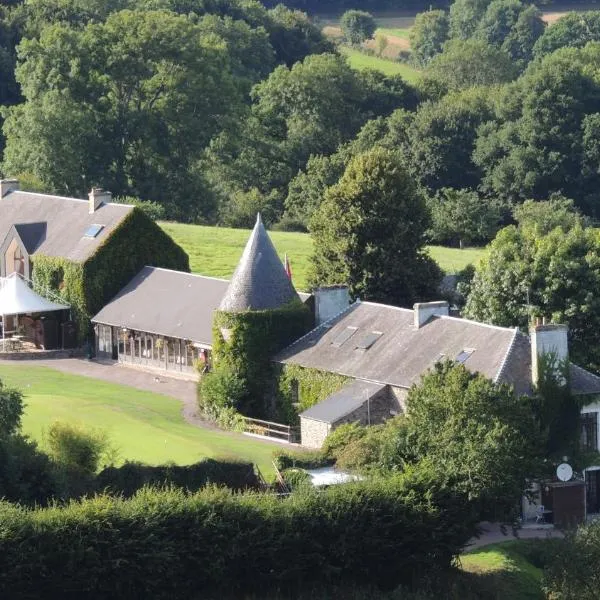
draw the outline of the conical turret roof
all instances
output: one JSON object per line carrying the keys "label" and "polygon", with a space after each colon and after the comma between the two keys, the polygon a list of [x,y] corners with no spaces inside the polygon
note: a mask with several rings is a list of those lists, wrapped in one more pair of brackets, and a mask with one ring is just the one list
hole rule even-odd
{"label": "conical turret roof", "polygon": [[299,300],[298,295],[288,276],[280,259],[265,229],[259,214],[254,228],[248,241],[219,309],[223,311],[234,312],[239,312],[247,310],[263,310],[279,308],[294,300]]}

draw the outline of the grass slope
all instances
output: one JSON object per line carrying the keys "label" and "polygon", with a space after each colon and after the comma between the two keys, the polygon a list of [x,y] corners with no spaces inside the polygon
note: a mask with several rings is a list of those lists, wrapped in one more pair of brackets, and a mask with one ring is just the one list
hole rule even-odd
{"label": "grass slope", "polygon": [[393,27],[380,26],[377,31],[389,36],[392,36],[403,39],[408,40],[410,35],[411,28]]}
{"label": "grass slope", "polygon": [[[193,272],[213,277],[230,278],[238,262],[250,232],[245,230],[162,222],[160,226],[187,252],[190,258],[190,265]],[[287,253],[291,263],[294,282],[299,290],[307,289],[307,279],[309,260],[312,250],[312,240],[309,234],[286,232],[269,232],[278,252],[282,258]],[[479,248],[460,249],[431,246],[429,250],[431,255],[440,265],[445,272],[454,273],[471,263],[477,263],[483,255],[484,250]]]}
{"label": "grass slope", "polygon": [[378,70],[387,75],[400,75],[409,82],[415,82],[420,76],[420,72],[406,64],[369,55],[345,46],[340,46],[339,49],[342,54],[346,56],[351,67],[358,70],[369,69],[367,68]]}
{"label": "grass slope", "polygon": [[136,460],[151,464],[175,463],[180,464],[191,464],[205,457],[231,457],[256,462],[265,474],[272,472],[271,456],[276,446],[232,433],[198,428],[186,423],[181,414],[181,403],[173,398],[85,377],[67,374],[46,367],[32,366],[28,364],[12,365],[1,364],[0,379],[7,385],[21,389],[25,396],[26,407],[23,422],[23,432],[43,444],[44,429],[55,420],[80,423],[107,431],[120,460]]}

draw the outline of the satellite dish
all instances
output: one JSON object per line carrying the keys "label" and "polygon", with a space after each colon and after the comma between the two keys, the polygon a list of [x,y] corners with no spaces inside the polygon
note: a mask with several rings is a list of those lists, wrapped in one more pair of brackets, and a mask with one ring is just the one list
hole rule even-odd
{"label": "satellite dish", "polygon": [[573,469],[569,464],[565,463],[561,463],[556,470],[556,474],[559,480],[564,482],[568,481],[572,478],[573,474]]}

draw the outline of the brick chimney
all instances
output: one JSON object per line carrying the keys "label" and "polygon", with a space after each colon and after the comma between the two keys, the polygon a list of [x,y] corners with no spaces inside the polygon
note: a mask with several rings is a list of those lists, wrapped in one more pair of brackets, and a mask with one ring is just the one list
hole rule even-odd
{"label": "brick chimney", "polygon": [[420,329],[424,325],[434,316],[449,316],[449,303],[446,301],[434,301],[436,302],[421,303],[417,303],[413,305],[414,317],[414,325],[415,329]]}
{"label": "brick chimney", "polygon": [[103,204],[111,202],[112,198],[111,192],[103,190],[102,188],[92,188],[89,194],[89,213],[92,214]]}
{"label": "brick chimney", "polygon": [[[532,381],[535,386],[539,380],[541,367],[540,360],[544,355],[552,355],[558,363],[556,367],[568,360],[569,356],[568,345],[568,328],[566,325],[554,324],[547,324],[543,321],[537,319],[535,324],[531,326],[530,331],[531,355],[531,363]],[[562,374],[557,373],[560,377],[562,384],[566,383]]]}
{"label": "brick chimney", "polygon": [[344,285],[336,285],[332,286],[322,287],[317,288],[313,291],[315,311],[315,326],[320,325],[347,309],[350,304],[350,297],[348,287]]}
{"label": "brick chimney", "polygon": [[14,191],[18,191],[20,187],[18,179],[2,179],[0,182],[0,198],[2,198],[10,192]]}

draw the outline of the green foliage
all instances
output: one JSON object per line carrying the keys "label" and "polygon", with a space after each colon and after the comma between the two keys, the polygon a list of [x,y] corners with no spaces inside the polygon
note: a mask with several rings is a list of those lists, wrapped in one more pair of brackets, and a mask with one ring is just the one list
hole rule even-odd
{"label": "green foliage", "polygon": [[[214,398],[213,401],[219,406],[234,408],[246,416],[255,417],[286,418],[273,401],[275,397],[274,382],[275,375],[272,359],[277,352],[309,331],[312,326],[312,315],[306,306],[298,300],[283,308],[263,311],[248,311],[240,313],[216,312],[213,324],[213,355],[214,367],[211,375],[219,380],[221,372],[235,374],[235,389],[240,391],[243,387],[243,394],[235,397],[235,406],[228,397]],[[228,341],[224,337],[222,329],[229,330]],[[206,405],[207,399],[202,397],[201,404],[210,412]],[[225,387],[215,384],[212,389],[220,387],[223,391],[227,391]],[[238,382],[243,382],[243,386],[237,386]]]}
{"label": "green foliage", "polygon": [[548,597],[564,600],[594,600],[597,596],[597,591],[600,584],[600,575],[595,567],[600,562],[600,521],[595,521],[579,526],[576,530],[567,533],[566,539],[562,541],[549,564],[543,578],[543,588]]}
{"label": "green foliage", "polygon": [[299,469],[314,469],[330,465],[332,461],[320,450],[303,451],[281,450],[273,454],[273,461],[279,470],[285,470],[294,468]]}
{"label": "green foliage", "polygon": [[514,208],[513,216],[520,229],[528,230],[537,237],[546,235],[559,226],[565,233],[577,226],[584,226],[586,222],[572,200],[564,197],[559,194],[554,194],[546,201],[540,201],[528,200]]}
{"label": "green foliage", "polygon": [[[441,275],[437,266],[424,252],[424,233],[428,225],[429,217],[424,203],[397,153],[377,148],[351,160],[338,184],[328,189],[320,206],[313,216],[311,227],[315,246],[312,261],[312,283],[317,285],[343,283],[349,284],[351,295],[365,299],[402,305],[413,304],[417,299],[433,296]],[[402,262],[396,259],[402,255]]]}
{"label": "green foliage", "polygon": [[303,469],[291,468],[283,471],[282,476],[288,487],[293,491],[311,486],[311,479],[309,474]]}
{"label": "green foliage", "polygon": [[143,488],[148,486],[157,487],[176,487],[190,492],[194,492],[208,485],[225,486],[230,489],[239,490],[259,487],[252,463],[222,459],[205,459],[197,463],[190,465],[180,466],[172,464],[157,466],[152,466],[136,462],[128,462],[118,467],[111,466],[104,469],[98,474],[94,481],[94,489],[117,496],[130,497]]}
{"label": "green foliage", "polygon": [[187,254],[146,215],[136,207],[107,238],[96,252],[84,263],[75,263],[63,258],[45,256],[36,254],[33,264],[32,280],[36,289],[43,293],[49,290],[57,294],[71,305],[74,319],[77,325],[80,342],[84,341],[90,333],[90,319],[111,299],[146,265],[189,271],[189,260]]}
{"label": "green foliage", "polygon": [[432,225],[429,235],[430,239],[438,243],[463,246],[483,242],[488,242],[495,234],[499,228],[500,210],[496,203],[490,200],[480,197],[477,192],[466,189],[457,190],[450,188],[443,188],[428,203],[432,216]]}
{"label": "green foliage", "polygon": [[598,231],[578,225],[566,232],[559,228],[540,236],[535,229],[508,227],[500,231],[490,246],[487,254],[480,262],[473,280],[465,309],[465,317],[502,326],[518,326],[526,330],[533,315],[547,316],[551,322],[567,324],[569,328],[570,356],[575,363],[596,369],[600,363],[598,332],[600,316],[600,304],[598,300],[600,289],[600,237]]}
{"label": "green foliage", "polygon": [[450,91],[454,91],[476,86],[491,86],[511,81],[517,76],[517,71],[509,56],[503,51],[487,44],[485,41],[475,39],[463,40],[453,40],[446,43],[443,52],[435,56],[429,63],[425,72],[425,78],[433,81]]}
{"label": "green foliage", "polygon": [[536,58],[540,58],[549,54],[560,48],[569,47],[582,48],[589,42],[595,42],[600,41],[600,11],[576,11],[567,13],[546,29],[535,45],[533,51]]}
{"label": "green foliage", "polygon": [[340,450],[352,443],[364,437],[368,430],[358,423],[344,423],[332,431],[326,438],[321,449],[324,455],[332,458],[336,458]]}
{"label": "green foliage", "polygon": [[478,24],[484,15],[491,0],[457,0],[450,6],[450,37],[461,40],[465,40],[472,37],[476,30]]}
{"label": "green foliage", "polygon": [[282,367],[278,377],[278,398],[282,413],[286,415],[286,422],[297,423],[297,415],[301,412],[322,401],[332,394],[340,390],[349,381],[348,377],[324,371],[289,364]]}
{"label": "green foliage", "polygon": [[367,40],[372,38],[377,27],[373,16],[368,12],[357,10],[349,10],[344,13],[340,20],[340,26],[345,40],[349,43],[357,45]]}
{"label": "green foliage", "polygon": [[12,598],[34,597],[42,588],[48,597],[64,596],[67,581],[69,597],[105,598],[150,597],[158,600],[229,594],[282,593],[288,598],[300,585],[326,587],[343,581],[356,587],[376,581],[388,589],[449,568],[452,561],[476,529],[473,518],[459,499],[452,498],[430,473],[415,471],[401,478],[336,486],[319,493],[308,491],[282,500],[273,495],[235,495],[223,489],[209,488],[190,495],[182,490],[142,490],[129,500],[104,496],[30,512],[6,503],[0,504],[0,596]]}
{"label": "green foliage", "polygon": [[411,59],[417,66],[423,67],[427,65],[433,57],[442,52],[442,48],[448,37],[449,33],[449,22],[448,15],[445,11],[439,10],[435,10],[417,14],[414,24],[410,31]]}
{"label": "green foliage", "polygon": [[46,443],[49,455],[59,466],[72,471],[77,471],[86,476],[91,476],[99,470],[101,460],[106,456],[109,450],[109,440],[105,431],[92,429],[66,422],[56,421],[48,427],[46,434]]}
{"label": "green foliage", "polygon": [[245,395],[247,383],[244,378],[238,375],[228,363],[225,362],[213,371],[203,375],[200,381],[199,388],[199,404],[200,408],[205,415],[213,420],[217,421],[221,418],[226,418],[226,414],[220,417],[224,409],[232,409],[237,410],[241,405]]}
{"label": "green foliage", "polygon": [[221,206],[220,213],[219,222],[225,226],[236,228],[252,228],[256,218],[256,214],[260,213],[264,223],[270,226],[281,212],[279,198],[279,196],[275,190],[269,194],[264,194],[255,187],[247,191],[236,190]]}
{"label": "green foliage", "polygon": [[[166,214],[164,206],[157,202],[148,200],[142,200],[132,196],[114,197],[113,202],[117,203],[136,206],[150,218],[154,221],[162,220],[165,218]],[[31,188],[25,187],[26,190]]]}
{"label": "green foliage", "polygon": [[24,410],[23,395],[19,390],[6,387],[0,380],[0,438],[9,436],[19,431],[21,427],[21,421]]}

